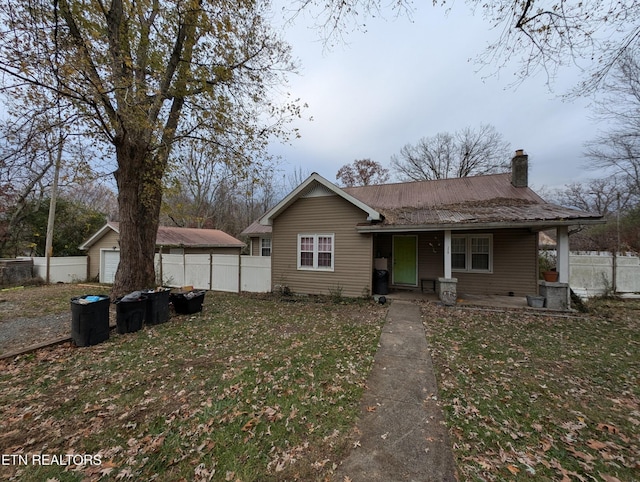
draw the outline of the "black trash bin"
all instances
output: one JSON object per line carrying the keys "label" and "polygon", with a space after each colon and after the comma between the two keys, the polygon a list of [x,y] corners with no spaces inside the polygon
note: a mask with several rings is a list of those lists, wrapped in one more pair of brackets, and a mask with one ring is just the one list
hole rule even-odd
{"label": "black trash bin", "polygon": [[83,296],[71,298],[71,313],[72,315],[71,328],[72,339],[77,346],[88,346],[95,345],[109,339],[109,313],[110,301],[108,296],[102,295],[85,295]]}
{"label": "black trash bin", "polygon": [[147,297],[147,301],[145,319],[145,323],[154,325],[164,323],[169,319],[170,288],[158,288],[155,290],[144,291],[143,294]]}
{"label": "black trash bin", "polygon": [[170,299],[177,314],[191,314],[201,312],[206,291],[202,290],[194,290],[186,293],[171,293]]}
{"label": "black trash bin", "polygon": [[386,270],[374,270],[373,288],[374,294],[385,295],[389,293],[389,272]]}
{"label": "black trash bin", "polygon": [[135,332],[142,328],[147,308],[147,296],[139,292],[135,292],[119,298],[115,301],[116,307],[116,316],[117,332],[120,334]]}

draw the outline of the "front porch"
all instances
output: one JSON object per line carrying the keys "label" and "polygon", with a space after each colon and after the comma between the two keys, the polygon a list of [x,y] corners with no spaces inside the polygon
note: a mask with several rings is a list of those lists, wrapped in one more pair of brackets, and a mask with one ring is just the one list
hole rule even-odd
{"label": "front porch", "polygon": [[[461,306],[475,306],[491,308],[528,308],[526,297],[514,296],[488,295],[458,294],[456,305]],[[424,301],[436,303],[440,302],[438,294],[434,292],[423,292],[411,290],[392,290],[389,294],[385,295],[388,300],[415,301]]]}
{"label": "front porch", "polygon": [[[555,309],[566,309],[570,307],[569,300],[568,277],[569,273],[568,258],[569,247],[567,226],[556,226],[558,243],[556,268],[560,277],[556,283],[539,282],[538,261],[538,231],[529,227],[519,227],[455,231],[451,230],[375,233],[373,238],[374,270],[386,270],[388,290],[395,296],[418,299],[436,299],[448,304],[471,304],[483,306],[527,307],[527,295],[547,297],[548,307]],[[378,286],[374,282],[374,295]]]}

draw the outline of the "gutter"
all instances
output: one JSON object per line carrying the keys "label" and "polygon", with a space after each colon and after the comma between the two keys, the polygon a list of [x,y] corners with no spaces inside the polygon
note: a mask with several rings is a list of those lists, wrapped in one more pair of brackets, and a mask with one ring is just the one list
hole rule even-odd
{"label": "gutter", "polygon": [[502,229],[517,228],[530,228],[535,231],[541,231],[550,228],[564,226],[605,224],[606,220],[602,219],[588,218],[571,220],[563,219],[559,220],[533,221],[488,222],[468,223],[438,223],[418,225],[356,225],[356,231],[360,233],[401,232],[429,232],[447,230],[455,231],[468,230]]}

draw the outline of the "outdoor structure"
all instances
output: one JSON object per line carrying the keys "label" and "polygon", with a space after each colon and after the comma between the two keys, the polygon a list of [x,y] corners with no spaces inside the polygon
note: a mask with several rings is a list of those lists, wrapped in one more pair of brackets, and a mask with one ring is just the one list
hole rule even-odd
{"label": "outdoor structure", "polygon": [[266,225],[262,225],[259,221],[255,221],[243,231],[239,234],[242,236],[249,236],[249,255],[254,256],[271,256],[271,239],[272,231],[271,226]]}
{"label": "outdoor structure", "polygon": [[[528,156],[520,149],[512,160],[510,173],[428,181],[341,188],[314,173],[244,232],[254,239],[266,238],[267,232],[256,229],[271,228],[269,253],[272,259],[272,287],[284,286],[293,292],[315,294],[339,293],[348,296],[359,296],[389,290],[435,290],[443,302],[454,303],[459,294],[525,296],[542,292],[561,309],[569,306],[569,226],[602,223],[601,216],[548,203],[528,187]],[[556,229],[558,282],[538,282],[538,231]]]}
{"label": "outdoor structure", "polygon": [[[159,226],[156,241],[156,252],[162,254],[230,254],[239,256],[241,251],[245,244],[234,237],[220,230],[210,229],[184,228]],[[81,250],[86,250],[89,257],[89,279],[98,278],[101,283],[112,283],[120,260],[119,237],[119,223],[109,222],[80,246]]]}

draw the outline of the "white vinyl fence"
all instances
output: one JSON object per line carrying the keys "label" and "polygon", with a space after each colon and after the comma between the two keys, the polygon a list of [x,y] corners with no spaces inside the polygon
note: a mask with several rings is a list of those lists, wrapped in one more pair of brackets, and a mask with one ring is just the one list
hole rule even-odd
{"label": "white vinyl fence", "polygon": [[[271,257],[225,255],[197,254],[156,254],[155,259],[156,274],[161,278],[163,285],[171,287],[192,286],[196,289],[233,292],[271,292]],[[50,258],[50,282],[54,283],[59,282],[71,283],[87,280],[88,256],[78,256],[76,257],[56,257]],[[34,263],[34,276],[46,277],[46,258],[37,258],[32,258]]]}
{"label": "white vinyl fence", "polygon": [[[71,283],[83,281],[87,280],[88,256],[72,256],[70,257],[50,257],[49,270],[50,275],[49,280],[50,283]],[[46,281],[46,257],[35,257],[31,258],[25,257],[21,257],[18,259],[33,259],[33,273],[34,277],[39,277]]]}
{"label": "white vinyl fence", "polygon": [[571,252],[570,257],[570,286],[580,297],[587,297],[616,293],[621,294],[640,293],[640,258],[636,255],[618,255],[614,257],[611,252],[599,252],[577,253]]}
{"label": "white vinyl fence", "polygon": [[178,287],[183,286],[192,286],[197,289],[233,292],[245,291],[250,292],[271,292],[271,257],[239,256],[235,255],[183,254],[156,254],[156,273],[160,275],[164,286]]}

